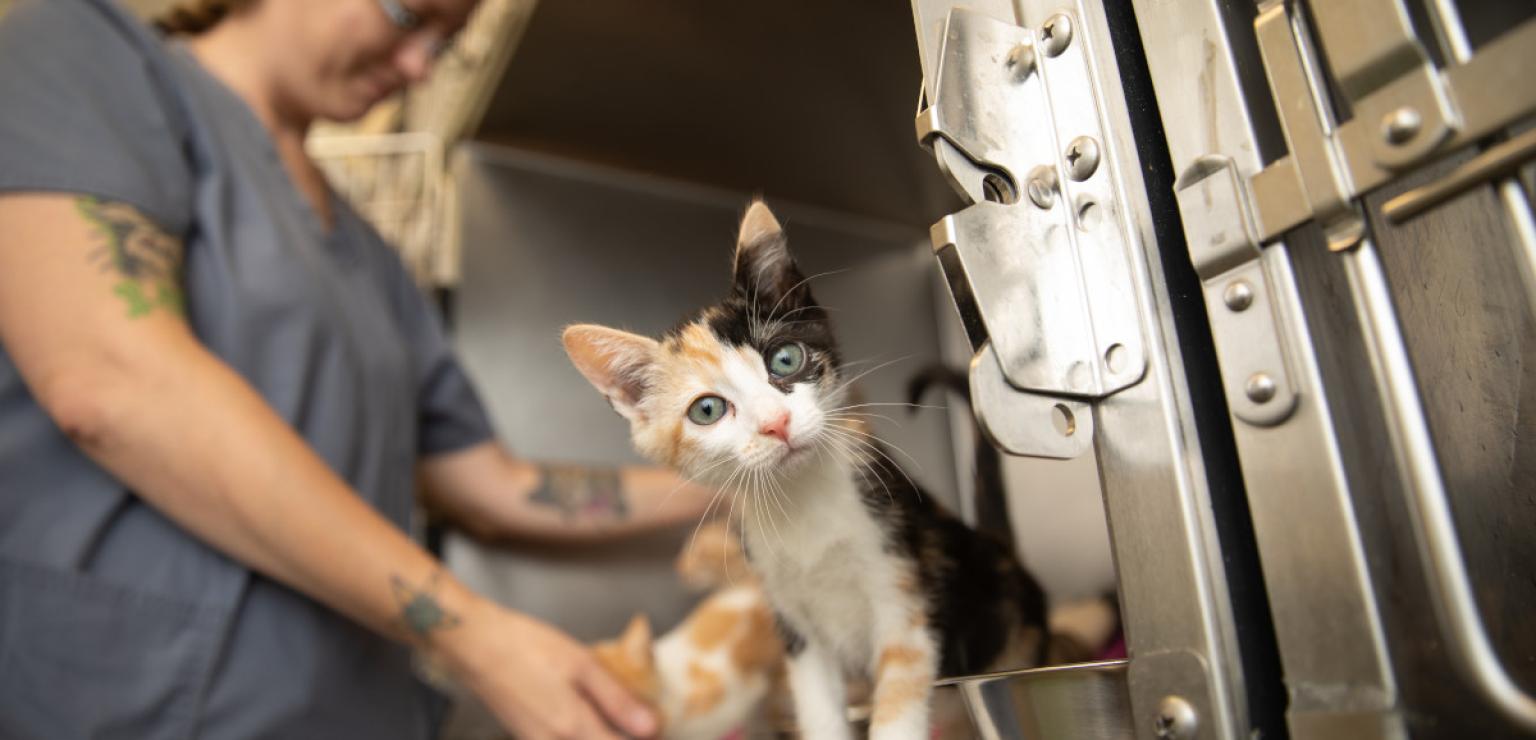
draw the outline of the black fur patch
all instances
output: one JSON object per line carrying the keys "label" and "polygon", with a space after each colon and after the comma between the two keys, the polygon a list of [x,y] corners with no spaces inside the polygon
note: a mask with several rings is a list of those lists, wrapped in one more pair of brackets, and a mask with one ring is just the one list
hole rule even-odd
{"label": "black fur patch", "polygon": [[888,553],[916,563],[920,587],[928,602],[928,617],[941,643],[940,676],[968,675],[990,669],[1017,631],[1026,625],[1046,629],[1046,596],[1037,582],[1020,566],[1009,547],[998,539],[973,530],[939,507],[891,462],[883,459],[866,467],[859,481],[865,505],[886,528]]}

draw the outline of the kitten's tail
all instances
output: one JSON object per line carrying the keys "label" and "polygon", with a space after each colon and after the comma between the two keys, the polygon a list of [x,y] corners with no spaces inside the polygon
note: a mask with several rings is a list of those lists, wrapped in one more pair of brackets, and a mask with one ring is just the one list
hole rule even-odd
{"label": "kitten's tail", "polygon": [[962,399],[972,419],[975,439],[972,472],[975,495],[976,529],[1001,538],[1013,551],[1017,552],[1015,537],[1007,515],[1006,492],[1002,475],[1001,454],[987,439],[976,422],[971,405],[969,379],[966,373],[944,364],[935,363],[920,370],[909,379],[907,386],[908,401],[913,405],[912,412],[932,387],[939,386]]}

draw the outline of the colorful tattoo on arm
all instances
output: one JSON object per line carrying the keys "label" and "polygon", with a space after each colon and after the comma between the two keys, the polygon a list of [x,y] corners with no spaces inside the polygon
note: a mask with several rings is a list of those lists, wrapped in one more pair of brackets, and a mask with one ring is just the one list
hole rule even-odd
{"label": "colorful tattoo on arm", "polygon": [[443,609],[434,595],[441,570],[435,570],[420,587],[414,587],[397,575],[391,576],[391,585],[395,599],[400,608],[401,625],[413,636],[424,637],[433,630],[453,627],[460,623],[456,615]]}
{"label": "colorful tattoo on arm", "polygon": [[81,196],[76,199],[77,210],[103,239],[102,245],[89,256],[105,271],[118,279],[112,289],[127,305],[129,318],[137,318],[161,309],[180,315],[184,314],[183,294],[180,286],[182,246],[178,240],[166,234],[132,207],[121,203],[106,202],[90,196]]}
{"label": "colorful tattoo on arm", "polygon": [[622,490],[619,471],[611,469],[597,469],[572,466],[540,466],[541,482],[529,499],[532,503],[553,508],[560,512],[565,521],[573,522],[579,519],[617,521],[627,519],[629,512],[628,503]]}

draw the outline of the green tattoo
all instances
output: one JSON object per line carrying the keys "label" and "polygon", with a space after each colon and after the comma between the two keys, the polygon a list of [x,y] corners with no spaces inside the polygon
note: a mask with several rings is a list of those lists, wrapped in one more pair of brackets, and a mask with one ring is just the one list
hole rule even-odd
{"label": "green tattoo", "polygon": [[415,636],[424,637],[430,632],[436,629],[453,627],[459,624],[458,616],[442,608],[432,593],[436,588],[440,570],[434,570],[425,583],[419,588],[412,587],[398,575],[391,576],[391,584],[395,598],[401,609],[401,620],[405,629]]}
{"label": "green tattoo", "polygon": [[557,509],[568,523],[583,517],[613,521],[626,519],[630,511],[621,486],[619,472],[611,469],[592,469],[573,466],[541,466],[541,486],[529,497],[531,502]]}
{"label": "green tattoo", "polygon": [[105,240],[100,248],[91,254],[91,259],[101,265],[102,269],[118,278],[112,289],[127,305],[129,318],[142,317],[159,308],[184,316],[184,301],[180,286],[182,247],[179,241],[167,235],[130,206],[113,202],[105,202],[89,195],[76,198],[77,210]]}

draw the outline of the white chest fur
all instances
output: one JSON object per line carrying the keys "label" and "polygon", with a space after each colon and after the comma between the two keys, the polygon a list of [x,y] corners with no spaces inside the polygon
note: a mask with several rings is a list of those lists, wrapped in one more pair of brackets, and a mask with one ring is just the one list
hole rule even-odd
{"label": "white chest fur", "polygon": [[886,550],[884,530],[866,507],[847,467],[830,461],[808,469],[784,486],[787,498],[782,509],[766,500],[746,509],[742,523],[754,569],[760,574],[772,604],[793,628],[828,649],[847,670],[862,673],[870,668],[883,624],[905,623],[917,607],[914,596],[897,587],[905,564]]}

